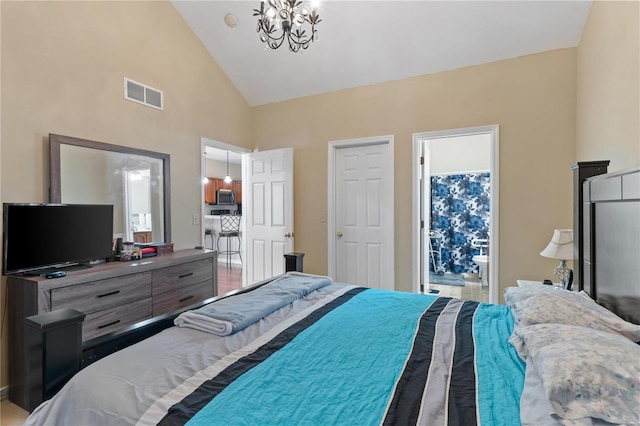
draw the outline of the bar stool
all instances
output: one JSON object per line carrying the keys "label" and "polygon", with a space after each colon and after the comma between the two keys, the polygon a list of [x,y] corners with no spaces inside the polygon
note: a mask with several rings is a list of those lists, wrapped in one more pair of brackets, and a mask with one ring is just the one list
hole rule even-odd
{"label": "bar stool", "polygon": [[205,229],[205,248],[209,248],[207,241],[210,240],[211,244],[211,250],[215,249],[214,248],[214,244],[215,240],[214,231],[209,229]]}
{"label": "bar stool", "polygon": [[[240,235],[240,227],[241,215],[220,215],[221,226],[221,230],[218,234],[217,243],[218,255],[227,255],[227,265],[230,265],[230,256],[236,254],[240,257],[240,261],[242,262],[240,247],[241,242]],[[238,245],[237,250],[229,250],[230,244],[229,239],[235,237],[238,241]],[[225,251],[220,251],[220,238],[226,238]]]}
{"label": "bar stool", "polygon": [[205,215],[203,220],[204,224],[204,247],[207,249],[216,250],[216,230],[215,232],[216,227],[215,223],[214,216]]}

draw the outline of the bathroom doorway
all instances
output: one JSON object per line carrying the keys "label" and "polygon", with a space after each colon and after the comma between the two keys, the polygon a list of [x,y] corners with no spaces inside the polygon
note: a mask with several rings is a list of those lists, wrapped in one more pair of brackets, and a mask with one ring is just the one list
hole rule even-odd
{"label": "bathroom doorway", "polygon": [[414,254],[414,291],[483,302],[497,303],[498,216],[498,126],[480,127],[414,134]]}

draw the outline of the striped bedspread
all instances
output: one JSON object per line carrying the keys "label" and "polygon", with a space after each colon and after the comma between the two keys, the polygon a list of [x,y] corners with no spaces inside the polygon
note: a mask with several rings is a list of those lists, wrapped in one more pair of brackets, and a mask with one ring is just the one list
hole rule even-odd
{"label": "striped bedspread", "polygon": [[524,365],[507,342],[514,324],[507,307],[431,296],[361,288],[349,286],[327,297],[320,302],[277,326],[244,348],[229,355],[185,381],[151,406],[140,420],[138,424],[187,425],[374,425],[378,424],[473,425],[519,425],[519,400],[524,380]]}

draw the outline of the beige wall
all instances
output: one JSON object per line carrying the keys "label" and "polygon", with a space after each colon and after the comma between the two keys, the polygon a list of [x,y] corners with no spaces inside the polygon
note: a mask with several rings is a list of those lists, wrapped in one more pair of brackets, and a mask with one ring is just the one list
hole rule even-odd
{"label": "beige wall", "polygon": [[[246,147],[251,143],[251,109],[169,2],[8,2],[2,1],[2,38],[2,130],[1,189],[3,202],[48,202],[48,133],[55,133],[167,153],[171,155],[172,235],[176,248],[192,247],[200,242],[200,226],[192,225],[191,215],[201,213],[200,138],[204,137]],[[125,76],[165,92],[165,111],[160,111],[123,100],[123,80]],[[2,386],[7,384],[6,325],[2,335]]]}
{"label": "beige wall", "polygon": [[[314,96],[255,108],[253,131],[255,143],[261,150],[290,146],[294,147],[296,251],[305,252],[305,270],[315,273],[327,273],[327,224],[320,219],[327,211],[327,154],[329,141],[391,134],[395,135],[395,284],[397,290],[412,291],[412,231],[411,216],[412,194],[412,133],[495,124],[500,124],[500,224],[500,260],[499,281],[500,289],[513,285],[518,278],[540,279],[550,277],[556,263],[538,255],[548,242],[554,228],[572,227],[572,178],[570,165],[575,159],[575,97],[576,49],[564,49],[469,68]],[[286,117],[293,123],[284,134],[281,130],[281,117]]]}
{"label": "beige wall", "polygon": [[577,161],[602,160],[612,160],[608,171],[615,171],[640,165],[640,5],[639,1],[594,1],[580,40],[577,56]]}
{"label": "beige wall", "polygon": [[[206,160],[206,173],[207,177],[220,178],[225,178],[227,171],[227,162],[215,160],[208,158]],[[229,163],[228,168],[230,177],[234,180],[242,180],[242,169],[241,164],[235,163]]]}

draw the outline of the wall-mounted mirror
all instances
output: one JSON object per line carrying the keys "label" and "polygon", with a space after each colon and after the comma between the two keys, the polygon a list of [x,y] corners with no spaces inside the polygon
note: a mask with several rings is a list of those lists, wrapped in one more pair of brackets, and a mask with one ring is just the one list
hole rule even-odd
{"label": "wall-mounted mirror", "polygon": [[50,134],[50,202],[55,203],[80,204],[114,204],[114,238],[122,237],[124,241],[147,242],[171,242],[170,219],[170,155],[154,152],[54,134]]}

